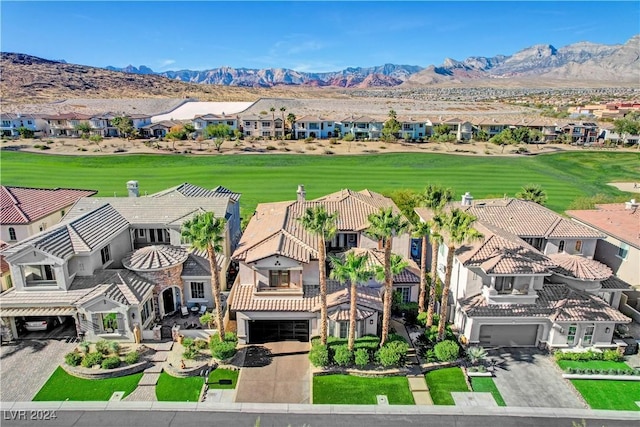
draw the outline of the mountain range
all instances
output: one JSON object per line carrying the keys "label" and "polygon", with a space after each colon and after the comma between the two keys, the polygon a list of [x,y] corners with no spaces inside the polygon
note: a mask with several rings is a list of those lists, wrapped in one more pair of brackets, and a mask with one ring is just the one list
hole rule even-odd
{"label": "mountain range", "polygon": [[402,85],[419,85],[450,82],[465,82],[492,79],[525,79],[529,78],[562,80],[602,81],[638,83],[640,66],[640,35],[636,35],[623,44],[609,45],[581,42],[557,48],[549,44],[534,45],[511,55],[498,55],[491,57],[473,56],[460,61],[447,57],[440,66],[431,65],[427,67],[389,64],[372,67],[355,67],[333,72],[311,73],[282,68],[255,69],[223,67],[206,70],[184,70],[156,72],[144,65],[137,67],[130,65],[123,68],[108,66],[108,70],[135,74],[158,75],[183,82],[246,87],[271,87],[281,85],[292,85],[326,87],[390,87]]}

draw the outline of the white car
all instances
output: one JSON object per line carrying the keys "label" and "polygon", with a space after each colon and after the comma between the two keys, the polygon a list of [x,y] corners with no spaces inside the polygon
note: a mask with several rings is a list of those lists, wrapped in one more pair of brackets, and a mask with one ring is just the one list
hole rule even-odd
{"label": "white car", "polygon": [[57,316],[39,316],[37,317],[29,317],[25,319],[24,327],[28,331],[43,331],[50,330],[54,328],[65,321],[62,318]]}

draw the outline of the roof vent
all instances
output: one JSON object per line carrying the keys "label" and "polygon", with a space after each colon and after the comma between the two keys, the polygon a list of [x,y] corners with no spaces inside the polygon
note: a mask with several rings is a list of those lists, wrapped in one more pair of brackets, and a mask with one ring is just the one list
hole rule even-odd
{"label": "roof vent", "polygon": [[462,200],[461,202],[462,206],[471,206],[473,201],[473,198],[469,192],[467,192],[462,196]]}
{"label": "roof vent", "polygon": [[138,181],[132,180],[127,182],[127,186],[128,194],[129,197],[139,197],[139,185]]}
{"label": "roof vent", "polygon": [[297,195],[297,201],[300,202],[305,202],[306,198],[306,193],[304,187],[304,185],[298,185],[298,188],[296,193]]}

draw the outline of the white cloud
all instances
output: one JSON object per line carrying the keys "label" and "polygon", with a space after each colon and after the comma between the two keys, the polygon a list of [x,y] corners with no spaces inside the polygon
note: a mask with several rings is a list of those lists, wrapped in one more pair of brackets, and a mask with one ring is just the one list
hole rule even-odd
{"label": "white cloud", "polygon": [[166,60],[161,60],[159,63],[159,67],[160,69],[165,68],[175,63],[176,63],[176,61],[172,59],[164,59]]}

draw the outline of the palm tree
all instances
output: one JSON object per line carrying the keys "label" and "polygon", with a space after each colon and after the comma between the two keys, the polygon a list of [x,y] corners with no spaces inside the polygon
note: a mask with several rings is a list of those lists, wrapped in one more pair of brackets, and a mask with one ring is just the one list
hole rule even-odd
{"label": "palm tree", "polygon": [[[393,277],[399,274],[409,265],[408,261],[401,256],[397,254],[391,254],[390,263],[391,273]],[[382,282],[385,278],[385,274],[384,267],[377,265],[374,269],[373,273],[377,281]]]}
{"label": "palm tree", "polygon": [[295,139],[294,125],[296,120],[296,117],[294,113],[289,113],[287,116],[287,122],[289,122],[291,130],[292,135],[292,139]]}
{"label": "palm tree", "polygon": [[472,227],[477,218],[472,215],[457,208],[452,210],[447,214],[441,216],[441,229],[446,235],[448,251],[447,256],[447,262],[444,286],[442,292],[441,308],[440,319],[438,327],[438,341],[442,340],[444,336],[448,305],[448,299],[452,277],[453,261],[456,249],[465,243],[481,239],[483,235]]}
{"label": "palm tree", "polygon": [[[441,238],[438,232],[438,222],[430,221],[430,237],[432,257],[431,263],[430,284],[426,326],[429,327],[433,325],[433,316],[435,308],[436,290],[438,278],[437,273],[437,260],[438,248],[441,242]],[[430,185],[426,187],[424,195],[424,202],[426,207],[432,209],[435,218],[453,197],[453,190],[449,188],[445,188],[438,185]]]}
{"label": "palm tree", "polygon": [[192,248],[199,250],[206,250],[208,257],[211,273],[211,279],[212,291],[216,313],[216,325],[220,340],[223,341],[225,333],[222,315],[222,306],[220,296],[221,287],[220,284],[220,274],[218,264],[216,260],[216,254],[222,252],[223,236],[227,221],[223,218],[216,218],[213,212],[205,212],[200,214],[196,214],[193,218],[183,223],[181,233],[183,238],[191,244]]}
{"label": "palm tree", "polygon": [[282,139],[285,140],[286,128],[285,123],[285,118],[284,114],[286,110],[286,107],[283,106],[279,108],[282,115],[282,135]]}
{"label": "palm tree", "polygon": [[303,227],[310,233],[318,237],[318,254],[319,266],[320,298],[321,312],[320,327],[321,343],[326,345],[327,339],[327,304],[326,300],[327,294],[326,271],[326,240],[330,240],[337,232],[337,225],[338,211],[329,214],[323,206],[319,206],[314,208],[307,208],[302,217],[298,218]]}
{"label": "palm tree", "polygon": [[272,114],[272,122],[273,136],[275,136],[275,114],[276,108],[272,106],[269,110]]}
{"label": "palm tree", "polygon": [[335,257],[331,257],[332,270],[329,277],[343,284],[348,280],[350,283],[350,305],[349,322],[348,345],[349,351],[353,351],[354,347],[356,328],[357,294],[357,286],[370,278],[372,273],[367,266],[367,254],[357,255],[353,252],[348,252],[345,258]]}
{"label": "palm tree", "polygon": [[547,195],[545,190],[540,186],[536,184],[528,184],[522,187],[522,191],[517,193],[516,196],[517,198],[525,200],[532,201],[540,205],[544,206],[547,199]]}
{"label": "palm tree", "polygon": [[416,237],[421,238],[421,256],[420,269],[421,273],[420,278],[420,291],[418,301],[418,312],[421,313],[425,311],[426,289],[426,275],[427,241],[431,231],[429,223],[421,221],[413,226],[413,236]]}
{"label": "palm tree", "polygon": [[383,244],[384,248],[384,280],[385,292],[384,297],[382,330],[380,346],[384,345],[387,339],[390,325],[393,285],[393,279],[391,269],[391,260],[392,240],[394,236],[401,234],[409,229],[409,224],[401,214],[394,214],[392,208],[380,208],[379,212],[370,214],[368,218],[370,225],[365,232]]}

